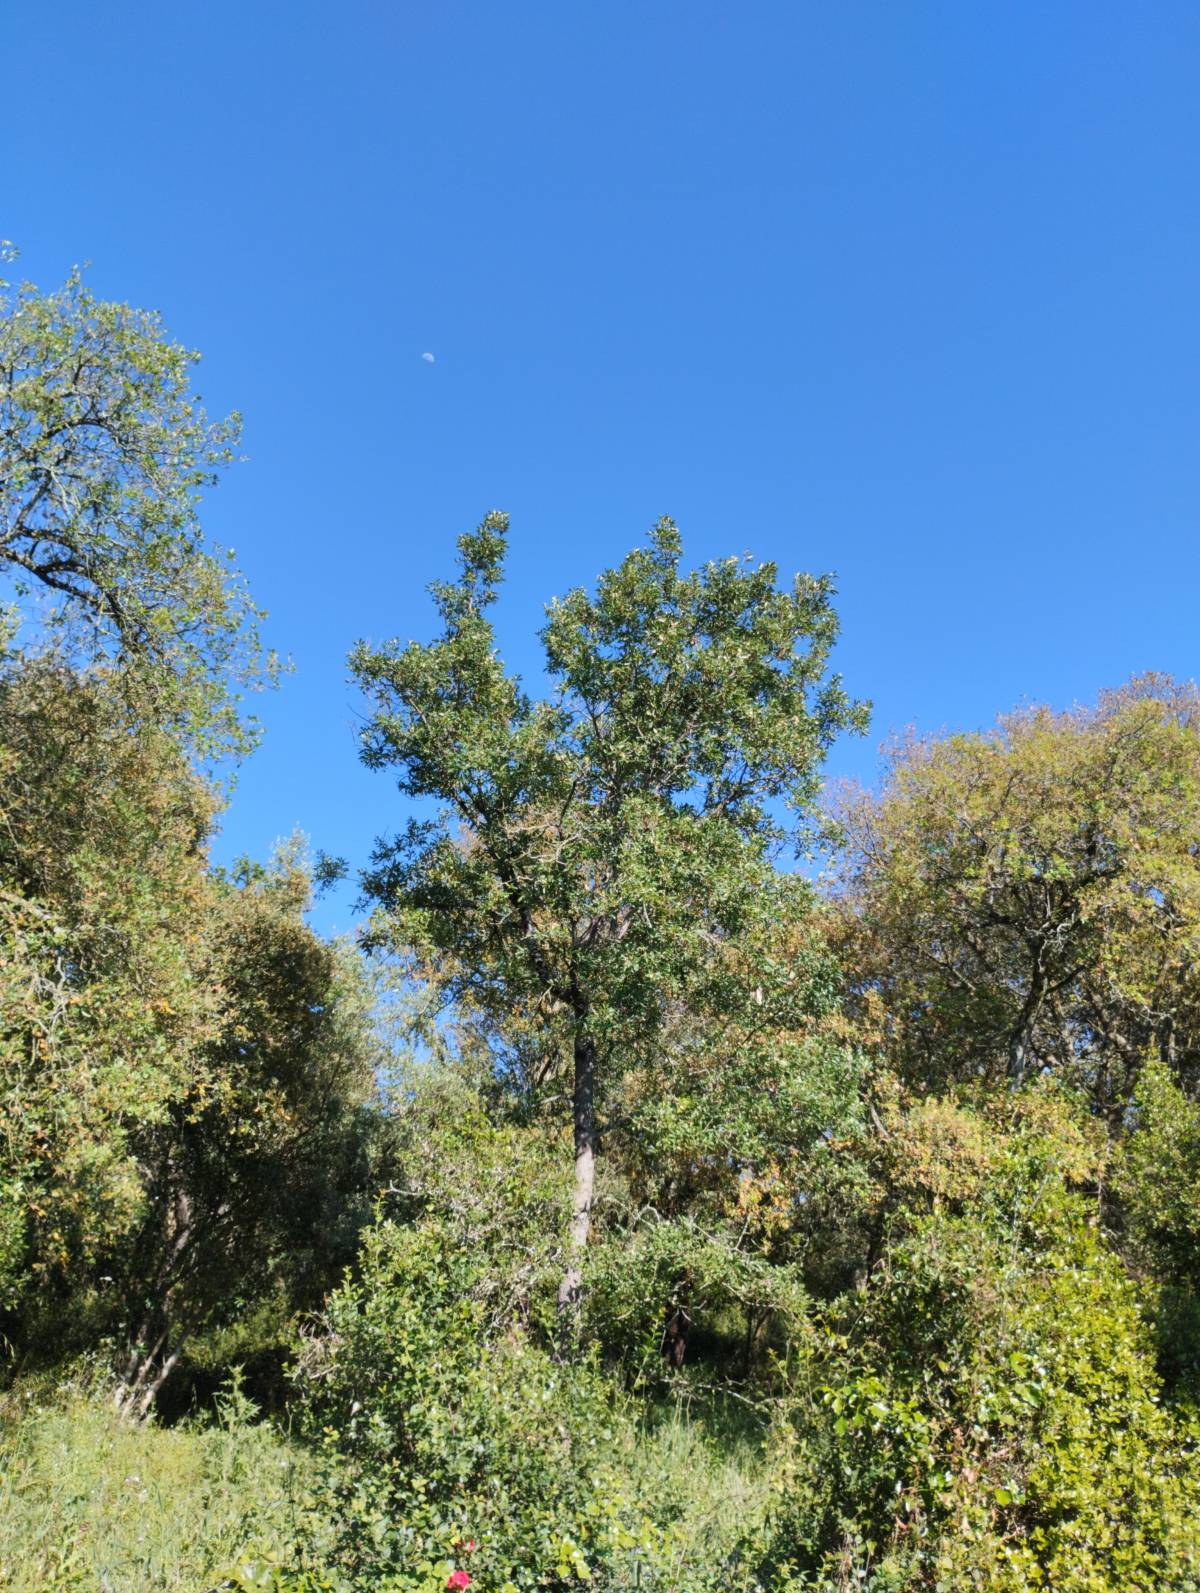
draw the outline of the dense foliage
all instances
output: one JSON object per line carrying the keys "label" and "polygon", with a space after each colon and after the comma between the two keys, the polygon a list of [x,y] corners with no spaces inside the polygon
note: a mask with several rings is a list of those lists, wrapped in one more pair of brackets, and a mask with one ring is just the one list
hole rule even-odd
{"label": "dense foliage", "polygon": [[[0,568],[13,584],[0,649],[0,1588],[218,1589],[650,1593],[1165,1593],[1200,1587],[1200,695],[1150,674],[1068,712],[1026,708],[991,731],[898,744],[879,788],[819,805],[821,762],[832,738],[865,722],[827,666],[836,630],[831,583],[736,559],[689,571],[669,520],[596,584],[551,604],[543,634],[548,694],[538,701],[499,662],[492,625],[508,545],[498,513],[460,540],[458,576],[432,590],[442,630],[433,642],[355,648],[351,665],[369,703],[362,752],[412,803],[361,873],[366,923],[357,943],[323,941],[306,920],[313,884],[302,841],[222,872],[207,850],[224,800],[208,761],[251,742],[235,693],[258,669],[257,611],[202,532],[199,491],[228,456],[236,428],[207,423],[189,386],[193,360],[146,313],[96,301],[77,275],[57,294],[18,289],[0,316]],[[823,839],[834,852],[826,890],[796,864]]]}
{"label": "dense foliage", "polygon": [[1191,1085],[1200,1082],[1200,1036],[1196,956],[1200,946],[1200,693],[1149,675],[1102,696],[1096,707],[1057,714],[1040,707],[1004,718],[995,731],[902,745],[881,795],[853,794],[842,806],[846,892],[853,943],[849,958],[858,999],[887,1028],[887,1046],[902,1067],[929,1081],[1050,1071],[1084,1088],[1101,1111],[1120,1113],[1152,1044]]}
{"label": "dense foliage", "polygon": [[0,282],[0,573],[78,659],[119,658],[124,689],[137,700],[141,713],[171,724],[206,750],[244,750],[254,739],[238,713],[237,690],[269,679],[275,666],[260,644],[256,610],[233,563],[233,551],[210,546],[198,517],[199,494],[233,458],[241,423],[237,415],[210,423],[190,380],[199,356],[166,337],[156,314],[97,299],[77,269],[56,293]]}
{"label": "dense foliage", "polygon": [[566,1331],[577,1330],[584,1247],[589,1236],[601,1122],[621,1072],[661,1056],[673,1017],[743,1033],[747,1047],[770,1043],[808,1010],[808,987],[792,967],[764,953],[765,930],[791,924],[804,915],[809,894],[802,880],[772,867],[772,850],[790,834],[780,814],[801,812],[813,796],[815,765],[835,734],[863,719],[824,667],[836,632],[828,581],[797,577],[792,593],[778,591],[774,565],[746,569],[735,559],[683,575],[679,534],[670,520],[659,521],[648,544],[600,579],[594,599],[578,589],[551,607],[542,638],[554,696],[536,704],[502,668],[488,615],[502,575],[508,521],[495,513],[460,541],[460,580],[433,589],[445,632],[436,644],[356,648],[351,666],[377,708],[364,734],[364,759],[371,768],[399,767],[402,793],[441,800],[456,823],[411,820],[399,840],[381,843],[364,885],[378,906],[373,939],[439,962],[443,992],[485,1016],[504,1047],[510,1012],[532,1005],[542,1021],[522,1031],[537,1085],[557,1084],[565,1057],[572,1099],[575,1175],[571,1246],[560,1297]]}

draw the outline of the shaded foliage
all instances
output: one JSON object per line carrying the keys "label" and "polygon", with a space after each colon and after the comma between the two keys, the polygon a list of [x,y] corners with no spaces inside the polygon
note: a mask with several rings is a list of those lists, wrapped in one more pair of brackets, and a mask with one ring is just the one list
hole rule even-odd
{"label": "shaded foliage", "polygon": [[140,1402],[154,1393],[188,1337],[244,1308],[273,1285],[310,1293],[350,1258],[357,1219],[369,1208],[364,1164],[376,1053],[367,988],[349,952],[322,944],[301,922],[308,889],[299,865],[285,863],[238,888],[208,871],[206,842],[217,804],[168,732],[133,720],[122,692],[101,676],[81,678],[56,659],[16,660],[0,675],[0,1086],[4,1093],[0,1258],[10,1339],[39,1355],[74,1331],[114,1334],[127,1344],[130,1389]]}

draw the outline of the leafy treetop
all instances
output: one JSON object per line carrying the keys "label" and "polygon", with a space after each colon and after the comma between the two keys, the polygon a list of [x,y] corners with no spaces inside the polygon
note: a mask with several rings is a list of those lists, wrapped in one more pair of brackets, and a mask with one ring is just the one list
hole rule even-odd
{"label": "leafy treetop", "polygon": [[[684,1009],[733,1021],[792,1018],[805,981],[737,954],[771,921],[792,919],[809,899],[804,881],[775,871],[773,855],[813,796],[816,766],[837,731],[862,725],[864,713],[824,671],[836,630],[829,580],[798,577],[790,591],[778,589],[775,566],[747,567],[734,558],[684,575],[679,534],[669,519],[656,524],[648,543],[601,577],[594,597],[578,589],[551,605],[542,636],[553,695],[534,702],[499,660],[488,613],[501,579],[508,520],[496,512],[460,541],[460,579],[432,588],[444,629],[436,642],[356,648],[351,667],[376,708],[362,740],[367,765],[398,769],[401,792],[446,804],[443,818],[411,821],[399,839],[381,843],[364,884],[377,909],[374,938],[436,963],[448,995],[493,1018],[502,1036],[514,1011],[541,1016],[546,1076],[570,1054],[577,1183],[573,1243],[577,1255],[587,1237],[597,1133],[596,1100],[631,1062],[652,1058],[673,1014]],[[578,1297],[578,1268],[564,1282],[566,1298]]]}
{"label": "leafy treetop", "polygon": [[554,694],[536,703],[502,666],[488,613],[502,576],[508,519],[494,512],[460,542],[460,579],[432,588],[445,629],[436,642],[357,647],[350,662],[377,710],[363,733],[363,758],[369,767],[397,769],[401,792],[446,804],[443,819],[411,821],[401,837],[381,844],[365,886],[383,910],[374,932],[384,940],[451,958],[457,973],[456,994],[509,1007],[516,996],[535,991],[600,1035],[658,1022],[664,995],[728,959],[721,950],[772,899],[800,891],[798,880],[775,872],[771,859],[813,797],[818,762],[838,730],[862,726],[866,714],[824,670],[837,631],[828,578],[798,577],[791,591],[779,590],[773,564],[749,568],[734,559],[682,574],[680,534],[668,519],[658,522],[648,544],[601,577],[594,597],[578,589],[550,606],[542,637]]}
{"label": "leafy treetop", "polygon": [[233,551],[211,548],[198,518],[200,493],[232,459],[240,428],[238,415],[210,423],[190,383],[198,355],[168,338],[157,314],[96,298],[77,269],[55,293],[0,283],[0,568],[21,595],[40,589],[52,598],[51,621],[82,661],[118,661],[143,713],[180,728],[205,752],[244,751],[254,737],[238,713],[236,692],[272,676],[276,665],[261,649],[257,626],[260,618],[233,563]]}

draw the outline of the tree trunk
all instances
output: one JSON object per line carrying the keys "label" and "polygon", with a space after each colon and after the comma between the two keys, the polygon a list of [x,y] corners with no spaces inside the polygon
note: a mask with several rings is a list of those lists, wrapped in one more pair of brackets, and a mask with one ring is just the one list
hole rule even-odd
{"label": "tree trunk", "polygon": [[165,1321],[153,1342],[142,1340],[134,1344],[114,1396],[114,1408],[122,1415],[141,1422],[148,1417],[160,1392],[179,1362],[183,1350],[194,1332],[194,1320],[172,1325]]}
{"label": "tree trunk", "polygon": [[1015,1087],[1023,1082],[1028,1062],[1030,1032],[1048,992],[1049,982],[1041,961],[1041,947],[1035,953],[1029,993],[1010,1036],[1008,1046],[1008,1071],[1010,1083]]}
{"label": "tree trunk", "polygon": [[[177,1303],[181,1277],[189,1262],[195,1235],[193,1202],[186,1188],[181,1185],[163,1199],[161,1259],[148,1289],[153,1301],[130,1340],[129,1354],[114,1397],[115,1408],[121,1413],[142,1421],[149,1413],[158,1394],[178,1362],[183,1345],[195,1327],[190,1312],[186,1321],[181,1321]],[[171,1171],[169,1162],[164,1178],[169,1192]]]}
{"label": "tree trunk", "polygon": [[158,1395],[173,1371],[180,1358],[181,1350],[177,1348],[164,1358],[142,1389],[136,1400],[131,1402],[132,1413],[138,1421],[145,1421],[153,1408]]}
{"label": "tree trunk", "polygon": [[567,1266],[558,1291],[558,1317],[560,1352],[565,1358],[578,1347],[584,1250],[588,1239],[594,1192],[596,1141],[594,1095],[595,1075],[595,1043],[590,1037],[577,1033],[574,1046],[573,1127],[574,1135],[574,1196],[568,1246]]}
{"label": "tree trunk", "polygon": [[682,1367],[685,1361],[691,1322],[690,1314],[683,1305],[668,1305],[668,1313],[661,1346],[663,1356],[669,1366],[676,1369]]}
{"label": "tree trunk", "polygon": [[164,1325],[154,1339],[149,1338],[154,1329],[146,1321],[135,1337],[113,1400],[115,1409],[123,1415],[141,1416],[140,1403],[147,1381],[152,1380],[168,1337],[168,1328]]}

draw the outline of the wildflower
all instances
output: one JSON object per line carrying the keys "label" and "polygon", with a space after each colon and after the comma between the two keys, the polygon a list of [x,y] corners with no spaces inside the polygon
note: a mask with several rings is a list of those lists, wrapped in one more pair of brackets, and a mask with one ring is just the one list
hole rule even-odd
{"label": "wildflower", "polygon": [[452,1593],[456,1593],[456,1590],[463,1590],[470,1586],[472,1580],[469,1574],[463,1569],[455,1569],[446,1581],[446,1588]]}

